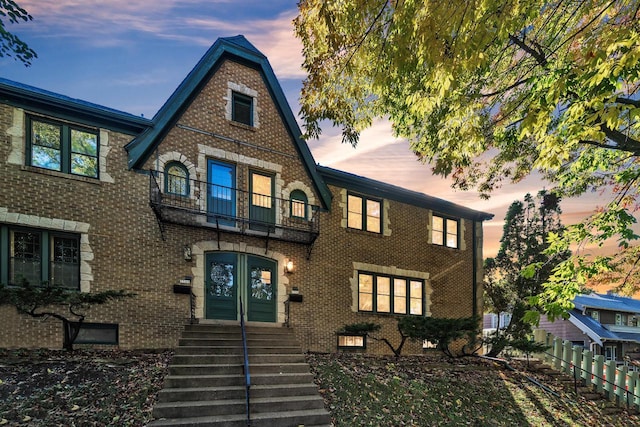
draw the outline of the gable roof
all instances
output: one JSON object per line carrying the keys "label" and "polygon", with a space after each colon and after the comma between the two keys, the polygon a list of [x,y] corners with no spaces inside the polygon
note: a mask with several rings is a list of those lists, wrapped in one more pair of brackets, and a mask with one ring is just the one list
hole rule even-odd
{"label": "gable roof", "polygon": [[314,160],[306,142],[301,138],[302,133],[280,85],[266,57],[242,35],[232,37],[220,38],[213,44],[152,119],[153,126],[125,146],[129,156],[128,161],[129,168],[136,168],[141,166],[148,158],[198,93],[207,82],[210,77],[219,67],[225,59],[229,58],[259,71],[293,141],[299,155],[319,195],[325,209],[331,205],[331,193],[316,169]]}
{"label": "gable roof", "polygon": [[640,314],[640,301],[629,297],[620,296],[615,294],[602,294],[593,293],[587,294],[578,295],[574,298],[573,302],[576,308],[583,311],[587,308],[602,310],[614,311],[624,313],[636,313]]}
{"label": "gable roof", "polygon": [[364,177],[327,167],[322,166],[318,166],[318,171],[327,183],[376,197],[385,198],[420,207],[430,209],[441,214],[446,214],[457,217],[462,218],[481,221],[492,219],[494,215],[480,211],[474,210],[439,198]]}
{"label": "gable roof", "polygon": [[588,336],[601,347],[604,341],[628,341],[640,343],[640,329],[636,333],[637,327],[632,327],[609,325],[604,325],[589,316],[584,314],[578,309],[573,309],[570,313],[569,321]]}
{"label": "gable roof", "polygon": [[116,131],[131,135],[137,135],[150,127],[152,122],[148,119],[110,108],[82,100],[73,98],[45,90],[7,79],[0,78],[0,100],[10,105],[36,112],[43,114],[53,115],[59,118],[92,126],[104,127]]}

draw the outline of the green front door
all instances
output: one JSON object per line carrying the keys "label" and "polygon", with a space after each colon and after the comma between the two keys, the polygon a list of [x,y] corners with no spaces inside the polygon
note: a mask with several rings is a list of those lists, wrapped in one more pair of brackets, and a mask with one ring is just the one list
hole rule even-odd
{"label": "green front door", "polygon": [[276,322],[276,270],[276,262],[267,259],[249,256],[247,257],[248,263],[248,320],[252,321],[271,322]]}
{"label": "green front door", "polygon": [[205,305],[205,315],[207,319],[239,320],[239,299],[242,298],[246,319],[250,321],[271,322],[276,322],[277,283],[276,281],[277,263],[269,259],[237,253],[214,252],[206,254],[205,281],[206,300]]}
{"label": "green front door", "polygon": [[237,304],[238,292],[237,280],[238,272],[237,254],[231,253],[207,253],[206,258],[205,285],[206,297],[206,318],[211,319],[237,320],[238,316]]}

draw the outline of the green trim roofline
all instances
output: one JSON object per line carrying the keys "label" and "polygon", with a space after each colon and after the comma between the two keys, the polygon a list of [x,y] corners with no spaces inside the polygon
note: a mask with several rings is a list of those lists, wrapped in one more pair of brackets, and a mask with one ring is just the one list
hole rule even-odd
{"label": "green trim roofline", "polygon": [[152,126],[125,146],[129,156],[128,165],[130,169],[141,167],[175,123],[210,77],[226,58],[230,58],[245,65],[252,67],[260,72],[271,95],[283,119],[289,133],[322,201],[323,208],[328,209],[331,204],[331,193],[318,172],[312,155],[306,143],[302,138],[300,129],[278,81],[266,57],[241,35],[233,37],[220,38],[214,43],[165,103],[154,117]]}
{"label": "green trim roofline", "polygon": [[93,127],[101,127],[131,135],[137,135],[149,128],[153,123],[148,119],[85,101],[72,98],[31,86],[6,79],[0,77],[0,101],[16,107]]}
{"label": "green trim roofline", "polygon": [[353,190],[366,195],[393,200],[403,203],[429,209],[437,213],[444,214],[452,216],[477,221],[483,221],[492,219],[495,215],[475,210],[445,200],[407,189],[346,172],[322,166],[317,166],[318,171],[326,183],[338,186],[349,190]]}

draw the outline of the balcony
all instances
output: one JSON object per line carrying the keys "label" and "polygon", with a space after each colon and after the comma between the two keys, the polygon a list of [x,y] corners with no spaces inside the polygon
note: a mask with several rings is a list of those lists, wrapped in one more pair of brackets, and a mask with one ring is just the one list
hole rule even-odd
{"label": "balcony", "polygon": [[[311,246],[319,234],[319,207],[300,203],[272,196],[248,192],[237,188],[226,187],[192,179],[179,182],[180,191],[187,195],[182,195],[164,192],[165,176],[163,172],[149,171],[150,183],[150,205],[155,214],[164,240],[165,224],[170,223],[211,229],[220,232],[249,235],[272,239],[298,243]],[[300,217],[290,215],[292,209],[300,215]]]}

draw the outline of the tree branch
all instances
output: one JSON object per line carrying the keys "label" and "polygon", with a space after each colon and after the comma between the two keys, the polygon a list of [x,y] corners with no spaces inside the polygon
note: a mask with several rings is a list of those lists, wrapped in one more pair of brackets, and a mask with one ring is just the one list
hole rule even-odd
{"label": "tree branch", "polygon": [[537,50],[533,47],[526,44],[523,36],[522,40],[513,35],[509,35],[509,39],[515,44],[528,53],[537,61],[539,65],[545,67],[548,63],[547,59],[545,55],[541,50]]}

